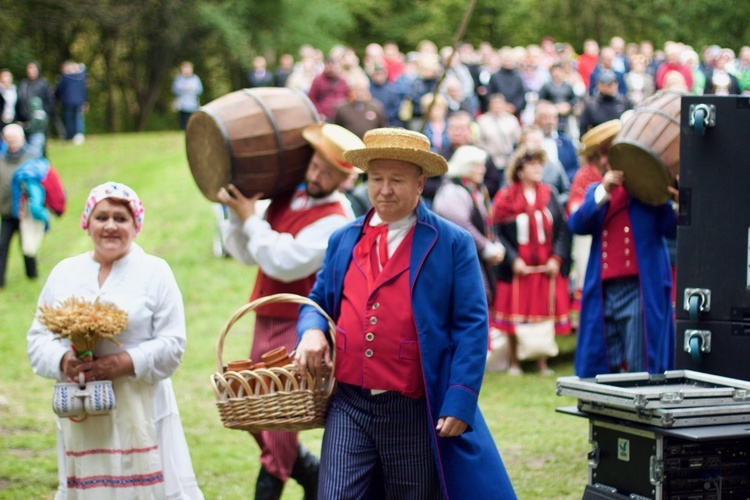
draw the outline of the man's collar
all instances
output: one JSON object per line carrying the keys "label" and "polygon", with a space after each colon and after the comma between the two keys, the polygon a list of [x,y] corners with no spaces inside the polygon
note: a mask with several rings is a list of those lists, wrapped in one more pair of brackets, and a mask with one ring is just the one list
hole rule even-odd
{"label": "man's collar", "polygon": [[[391,229],[397,229],[405,227],[412,225],[417,221],[416,209],[408,215],[403,218],[396,221],[387,223],[390,230]],[[374,212],[369,222],[369,226],[376,226],[381,224],[384,222],[377,213],[378,212]]]}

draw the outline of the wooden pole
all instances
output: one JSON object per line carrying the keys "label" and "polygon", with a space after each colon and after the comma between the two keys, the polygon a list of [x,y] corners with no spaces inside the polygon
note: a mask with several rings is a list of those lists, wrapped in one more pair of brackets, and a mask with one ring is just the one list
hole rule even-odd
{"label": "wooden pole", "polygon": [[420,129],[420,133],[423,133],[425,126],[435,102],[438,91],[446,75],[448,69],[449,69],[456,54],[457,46],[462,39],[467,26],[476,4],[476,0],[470,0],[453,42],[452,51],[447,63],[433,91],[433,97],[426,112],[423,110],[422,116],[423,120]]}

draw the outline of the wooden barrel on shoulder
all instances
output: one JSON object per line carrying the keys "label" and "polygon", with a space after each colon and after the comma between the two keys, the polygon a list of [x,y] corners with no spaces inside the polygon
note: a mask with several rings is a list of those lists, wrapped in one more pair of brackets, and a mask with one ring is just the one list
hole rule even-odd
{"label": "wooden barrel on shoulder", "polygon": [[301,135],[304,128],[319,121],[319,117],[313,105],[304,93],[291,88],[255,88],[229,93],[203,106],[190,117],[186,129],[186,147],[189,166],[195,181],[203,195],[210,200],[217,201],[216,194],[220,188],[232,182],[247,197],[263,192],[263,198],[271,198],[292,190],[304,180],[306,168],[313,154],[313,149]]}
{"label": "wooden barrel on shoulder", "polygon": [[679,171],[680,122],[681,98],[686,93],[667,89],[652,96],[639,105],[623,124],[623,128],[615,138],[609,151],[609,162],[612,169],[625,172],[625,187],[632,196],[647,204],[657,206],[666,203],[671,197],[667,188],[674,185]]}

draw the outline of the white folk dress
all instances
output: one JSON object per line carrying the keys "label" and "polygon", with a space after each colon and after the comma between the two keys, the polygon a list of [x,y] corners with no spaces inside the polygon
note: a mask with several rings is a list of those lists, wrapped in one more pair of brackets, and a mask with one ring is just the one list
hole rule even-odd
{"label": "white folk dress", "polygon": [[[58,418],[58,464],[59,488],[55,499],[76,498],[143,498],[202,499],[203,495],[197,484],[182,426],[170,377],[180,365],[186,342],[186,331],[182,297],[171,270],[164,260],[147,254],[134,242],[131,252],[114,263],[111,272],[102,286],[98,284],[99,265],[89,253],[63,260],[52,270],[39,298],[38,305],[54,305],[74,295],[90,301],[97,299],[113,303],[128,313],[128,326],[116,339],[123,344],[122,348],[106,340],[99,343],[94,352],[96,357],[127,351],[133,360],[135,376],[113,380],[117,408],[108,416],[90,416],[81,423]],[[62,356],[71,349],[69,341],[56,339],[36,318],[27,335],[28,353],[34,372],[43,377],[63,381],[64,375],[59,369]],[[134,420],[138,425],[126,425]]]}

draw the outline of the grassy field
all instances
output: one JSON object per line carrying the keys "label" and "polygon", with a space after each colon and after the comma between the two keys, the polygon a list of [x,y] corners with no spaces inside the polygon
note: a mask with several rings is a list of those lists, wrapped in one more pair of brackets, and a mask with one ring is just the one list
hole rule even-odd
{"label": "grassy field", "polygon": [[[215,344],[222,327],[236,309],[247,301],[256,271],[231,260],[212,256],[213,219],[210,203],[201,196],[189,172],[181,133],[153,133],[88,137],[83,147],[51,142],[48,156],[61,173],[69,196],[68,214],[54,221],[39,253],[40,280],[27,281],[16,239],[12,246],[5,289],[0,292],[0,411],[0,499],[53,498],[56,487],[55,419],[50,406],[53,382],[33,375],[27,359],[25,335],[33,316],[37,298],[49,270],[62,258],[89,250],[92,244],[79,225],[80,212],[90,187],[108,180],[116,180],[132,186],[143,199],[146,209],[144,229],[136,240],[146,251],[168,260],[184,295],[189,339],[185,357],[173,380],[195,470],[206,499],[251,498],[258,466],[258,448],[249,434],[222,428],[208,378],[216,369]],[[531,374],[520,377],[488,372],[479,401],[520,499],[580,499],[587,479],[588,424],[585,420],[557,414],[554,408],[575,404],[572,399],[555,396],[555,378]],[[252,336],[252,317],[246,317],[231,330],[224,351],[224,360],[244,358]],[[550,363],[559,375],[572,375],[572,337],[561,340],[562,355]],[[312,450],[319,450],[322,430],[302,432],[302,441]],[[291,483],[286,487],[283,499],[302,499],[302,489]]]}

